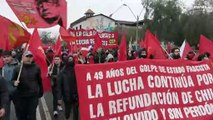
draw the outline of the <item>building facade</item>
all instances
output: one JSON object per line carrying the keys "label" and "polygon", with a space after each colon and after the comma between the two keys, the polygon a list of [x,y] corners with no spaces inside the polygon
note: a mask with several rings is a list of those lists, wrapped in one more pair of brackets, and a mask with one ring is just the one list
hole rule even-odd
{"label": "building facade", "polygon": [[[132,28],[130,27],[135,28],[136,26],[136,22],[124,21],[114,20],[114,19],[103,14],[100,14],[94,15],[95,13],[90,9],[89,9],[85,12],[85,16],[82,17],[70,24],[70,28],[75,29],[94,29],[100,32],[105,31],[111,32],[115,30],[116,27],[121,27]],[[143,22],[139,21],[139,25],[140,24]]]}

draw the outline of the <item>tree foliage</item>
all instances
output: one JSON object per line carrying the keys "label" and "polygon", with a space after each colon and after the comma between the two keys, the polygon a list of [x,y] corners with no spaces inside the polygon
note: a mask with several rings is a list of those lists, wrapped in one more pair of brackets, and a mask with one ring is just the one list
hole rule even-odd
{"label": "tree foliage", "polygon": [[56,36],[52,36],[52,33],[50,32],[44,32],[46,31],[42,32],[40,38],[43,44],[54,43],[56,40]]}
{"label": "tree foliage", "polygon": [[168,41],[173,42],[178,46],[180,46],[185,39],[192,45],[196,45],[199,41],[199,37],[201,33],[211,39],[213,39],[213,8],[213,4],[212,0],[195,0],[194,5],[193,3],[193,8],[188,10],[183,10],[184,6],[179,1],[175,0],[142,0],[142,4],[145,10],[145,14],[144,17],[145,23],[143,27],[143,33],[140,33],[144,35],[144,32],[148,29],[153,33],[157,35],[160,40],[166,42]]}

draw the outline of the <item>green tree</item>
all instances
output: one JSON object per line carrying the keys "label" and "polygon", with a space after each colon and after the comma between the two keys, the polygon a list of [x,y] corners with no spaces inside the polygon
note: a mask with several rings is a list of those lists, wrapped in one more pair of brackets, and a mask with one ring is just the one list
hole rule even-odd
{"label": "green tree", "polygon": [[40,38],[43,44],[54,43],[56,40],[56,36],[52,36],[52,34],[53,33],[44,31],[43,33],[42,31]]}
{"label": "green tree", "polygon": [[[184,38],[182,31],[182,27],[180,25],[180,18],[182,11],[180,4],[177,0],[152,0],[151,3],[145,5],[149,5],[149,7],[147,7],[152,9],[150,10],[148,10],[148,12],[146,16],[150,16],[151,20],[146,20],[144,27],[144,32],[146,29],[150,29],[150,31],[158,36],[160,40],[167,42],[167,41],[171,41],[175,43],[176,45],[180,45],[183,42]],[[145,7],[146,9],[146,6]],[[153,12],[150,12],[151,11]]]}
{"label": "green tree", "polygon": [[184,36],[185,36],[187,40],[192,44],[190,45],[195,45],[199,43],[200,35],[201,34],[202,34],[211,39],[213,39],[213,27],[212,29],[213,23],[213,14],[212,9],[213,7],[212,0],[195,0],[193,7],[194,8],[188,11],[184,14],[181,17],[181,24],[183,27]]}

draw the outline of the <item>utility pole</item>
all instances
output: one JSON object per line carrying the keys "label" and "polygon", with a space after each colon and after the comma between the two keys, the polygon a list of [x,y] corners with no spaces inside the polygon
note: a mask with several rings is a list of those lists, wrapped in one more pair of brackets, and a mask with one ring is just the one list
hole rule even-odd
{"label": "utility pole", "polygon": [[140,11],[139,15],[136,16],[130,7],[126,4],[121,4],[123,5],[119,6],[119,8],[115,10],[111,15],[110,13],[110,17],[113,17],[111,16],[124,6],[128,8],[136,20],[136,28],[135,37],[135,41],[136,49],[138,49],[137,46],[138,48],[138,44],[139,38],[138,40],[139,36],[138,38],[139,24],[139,18],[143,10],[142,8],[141,13]]}
{"label": "utility pole", "polygon": [[136,27],[136,40],[135,41],[136,45],[136,49],[139,49],[137,48],[138,46],[138,33],[139,27],[138,29],[139,25],[139,16],[137,16]]}

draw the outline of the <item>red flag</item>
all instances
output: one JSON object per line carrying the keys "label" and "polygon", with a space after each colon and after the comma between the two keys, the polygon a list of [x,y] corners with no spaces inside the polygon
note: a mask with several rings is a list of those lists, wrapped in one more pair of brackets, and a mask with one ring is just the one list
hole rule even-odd
{"label": "red flag", "polygon": [[202,54],[206,52],[209,52],[210,54],[210,56],[213,60],[213,42],[204,36],[202,35],[200,35],[199,51],[200,54]]}
{"label": "red flag", "polygon": [[0,40],[0,49],[5,50],[9,50],[10,48],[9,49],[8,36],[7,38],[5,34],[3,38],[5,39]]}
{"label": "red flag", "polygon": [[122,36],[122,40],[120,44],[119,51],[119,55],[118,53],[119,57],[118,55],[118,61],[123,61],[127,60],[127,56],[126,45],[127,47],[126,42],[126,36],[124,33]]}
{"label": "red flag", "polygon": [[10,50],[11,49],[9,45],[9,40],[7,38],[5,41],[5,50]]}
{"label": "red flag", "polygon": [[93,48],[93,53],[98,50],[98,49],[102,47],[102,43],[100,38],[99,35],[96,35],[95,39],[96,37],[95,42],[95,44]]}
{"label": "red flag", "polygon": [[169,41],[168,44],[167,49],[168,53],[171,53],[172,49],[171,43]]}
{"label": "red flag", "polygon": [[67,48],[69,49],[70,53],[74,53],[77,52],[77,48],[78,49],[75,40],[76,42],[76,37],[70,35],[67,30],[63,27],[60,27],[60,30],[59,30],[61,37],[67,44]]}
{"label": "red flag", "polygon": [[54,47],[55,55],[61,55],[61,44],[60,37],[58,37],[58,40],[56,42]]}
{"label": "red flag", "polygon": [[184,41],[180,48],[180,54],[181,58],[186,58],[188,53],[192,51],[193,51],[191,47],[187,41]]}
{"label": "red flag", "polygon": [[140,48],[146,48],[145,42],[142,38],[139,44],[140,46]]}
{"label": "red flag", "polygon": [[75,36],[71,36],[68,32],[64,27],[60,27],[60,30],[59,30],[61,37],[64,41],[68,43],[71,42],[71,44],[75,44],[76,39]]}
{"label": "red flag", "polygon": [[70,45],[70,53],[73,53],[71,54],[76,53],[78,52],[78,48],[76,44],[72,44],[74,45]]}
{"label": "red flag", "polygon": [[160,44],[160,41],[156,38],[158,37],[153,36],[151,32],[148,30],[146,32],[145,41],[147,53],[148,56],[153,55],[155,59],[166,59],[166,56],[164,51]]}
{"label": "red flag", "polygon": [[70,36],[70,35],[67,30],[63,27],[60,27],[59,31],[61,36]]}
{"label": "red flag", "polygon": [[39,65],[41,70],[42,74],[43,85],[44,91],[49,91],[51,88],[50,80],[47,77],[48,67],[46,61],[46,57],[44,51],[42,47],[42,43],[39,36],[37,29],[35,29],[32,36],[31,37],[29,41],[29,50],[33,53],[34,57],[34,59],[37,65]]}
{"label": "red flag", "polygon": [[17,47],[17,46],[22,44],[23,43],[28,41],[30,37],[30,35],[27,31],[17,24],[2,16],[0,16],[0,22],[1,20],[0,25],[1,30],[0,39],[0,48],[3,49],[8,48],[6,49],[11,49]]}
{"label": "red flag", "polygon": [[67,4],[65,0],[55,0],[51,2],[49,2],[46,0],[6,0],[9,5],[20,21],[21,21],[25,23],[27,27],[32,28],[45,28],[53,26],[58,24],[62,26],[66,27],[67,21]]}

